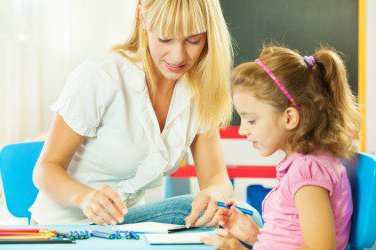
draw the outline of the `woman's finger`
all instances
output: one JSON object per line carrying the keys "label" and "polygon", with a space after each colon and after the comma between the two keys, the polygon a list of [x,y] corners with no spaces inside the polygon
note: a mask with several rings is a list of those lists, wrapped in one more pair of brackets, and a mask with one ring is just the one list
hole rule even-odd
{"label": "woman's finger", "polygon": [[190,213],[185,219],[186,223],[186,227],[189,228],[193,225],[195,225],[195,223],[202,212],[204,212],[207,206],[208,201],[208,197],[197,196],[193,202],[192,203],[192,208]]}
{"label": "woman's finger", "polygon": [[104,196],[99,199],[99,201],[98,201],[103,208],[104,208],[110,217],[110,222],[112,225],[116,225],[116,221],[120,220],[118,219],[123,219],[123,217],[121,213],[117,210],[115,206],[107,197]]}
{"label": "woman's finger", "polygon": [[217,227],[218,227],[219,223],[219,221],[221,218],[222,217],[218,216],[218,210],[213,217],[212,220],[205,224],[204,227],[208,228]]}
{"label": "woman's finger", "polygon": [[202,226],[206,224],[212,220],[218,208],[216,205],[215,201],[211,200],[208,205],[205,212],[204,213],[195,223],[194,225],[197,227],[198,227]]}
{"label": "woman's finger", "polygon": [[112,200],[114,204],[117,209],[122,215],[123,217],[127,212],[128,210],[126,205],[125,204],[122,200],[120,196],[114,189],[109,186],[105,184],[106,185],[103,185],[102,189],[104,193],[108,198]]}
{"label": "woman's finger", "polygon": [[88,208],[86,212],[85,213],[88,218],[93,222],[98,225],[106,225],[104,224],[108,225],[106,223],[100,216],[96,215],[92,208]]}
{"label": "woman's finger", "polygon": [[94,213],[98,216],[102,218],[106,224],[110,224],[113,219],[100,204],[96,203],[97,204],[94,204],[90,207],[92,208]]}

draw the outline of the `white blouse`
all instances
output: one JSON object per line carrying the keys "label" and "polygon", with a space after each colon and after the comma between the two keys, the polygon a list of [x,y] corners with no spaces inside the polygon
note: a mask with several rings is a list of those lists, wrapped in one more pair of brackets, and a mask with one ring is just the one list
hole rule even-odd
{"label": "white blouse", "polygon": [[[162,185],[162,176],[172,174],[180,165],[187,150],[197,134],[201,133],[205,130],[199,126],[197,109],[194,95],[187,84],[182,79],[176,82],[164,129],[160,132],[159,124],[150,100],[144,74],[141,63],[136,65],[117,53],[111,53],[90,58],[77,67],[69,76],[64,89],[57,102],[51,105],[51,110],[60,114],[68,125],[77,133],[88,138],[76,152],[67,170],[68,175],[74,180],[96,189],[106,183],[116,190],[129,207],[143,203],[144,190]],[[61,205],[47,197],[43,192],[39,192],[36,200],[30,209],[33,219],[40,224],[86,224],[90,223],[80,209]]]}

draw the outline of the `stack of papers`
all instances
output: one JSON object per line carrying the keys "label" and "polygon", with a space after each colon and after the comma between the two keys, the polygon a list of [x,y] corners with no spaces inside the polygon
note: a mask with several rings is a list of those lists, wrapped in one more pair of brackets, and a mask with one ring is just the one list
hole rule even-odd
{"label": "stack of papers", "polygon": [[164,223],[148,222],[142,222],[144,223],[126,224],[122,225],[112,226],[112,230],[117,231],[132,231],[140,233],[146,233],[145,237],[149,244],[204,244],[201,242],[201,238],[209,236],[209,233],[205,232],[180,233],[169,234],[171,230],[182,229],[186,229],[185,225],[168,224]]}
{"label": "stack of papers", "polygon": [[201,238],[210,236],[209,235],[209,233],[181,233],[177,234],[145,234],[145,237],[147,241],[151,244],[204,244],[201,242]]}
{"label": "stack of papers", "polygon": [[141,222],[143,223],[128,224],[113,226],[112,227],[114,231],[118,230],[123,231],[131,231],[143,233],[168,233],[169,230],[174,229],[182,229],[186,227],[185,225],[168,224],[164,223],[150,222]]}

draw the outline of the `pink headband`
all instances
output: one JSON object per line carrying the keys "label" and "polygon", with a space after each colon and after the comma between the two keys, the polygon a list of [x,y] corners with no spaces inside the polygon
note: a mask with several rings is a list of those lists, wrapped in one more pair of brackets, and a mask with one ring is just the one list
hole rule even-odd
{"label": "pink headband", "polygon": [[281,89],[287,98],[293,105],[295,107],[299,110],[301,110],[300,109],[297,103],[292,96],[279,80],[269,69],[261,60],[257,59],[256,58],[255,62],[260,65],[265,72],[271,77],[277,87]]}

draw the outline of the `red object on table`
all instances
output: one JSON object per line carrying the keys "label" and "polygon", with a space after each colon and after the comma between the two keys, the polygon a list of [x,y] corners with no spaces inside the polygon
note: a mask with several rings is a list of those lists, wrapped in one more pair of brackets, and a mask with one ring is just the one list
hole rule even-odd
{"label": "red object on table", "polygon": [[46,229],[36,228],[0,228],[0,232],[3,233],[38,233],[46,231]]}

